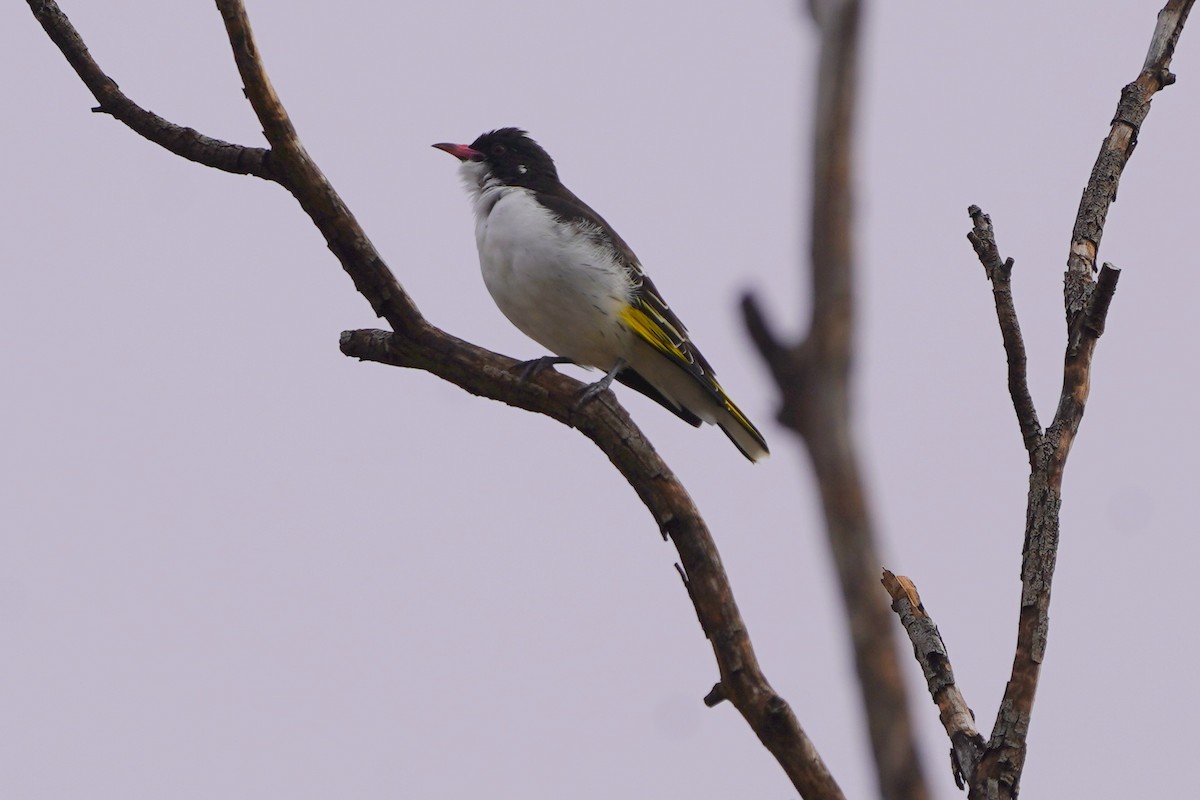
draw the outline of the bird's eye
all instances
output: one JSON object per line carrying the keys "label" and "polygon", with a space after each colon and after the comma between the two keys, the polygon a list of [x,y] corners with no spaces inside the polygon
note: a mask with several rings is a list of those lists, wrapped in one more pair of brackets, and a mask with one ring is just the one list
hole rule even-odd
{"label": "bird's eye", "polygon": [[492,154],[497,156],[504,155],[507,151],[507,146],[498,143],[492,146]]}

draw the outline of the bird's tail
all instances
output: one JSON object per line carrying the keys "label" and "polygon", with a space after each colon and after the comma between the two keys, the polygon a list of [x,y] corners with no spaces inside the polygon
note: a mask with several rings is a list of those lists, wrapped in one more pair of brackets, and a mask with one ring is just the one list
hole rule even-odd
{"label": "bird's tail", "polygon": [[703,421],[699,416],[665,396],[640,374],[632,369],[627,368],[622,370],[615,376],[616,380],[652,399],[693,427],[699,427]]}
{"label": "bird's tail", "polygon": [[752,462],[762,461],[769,457],[769,450],[764,437],[732,400],[718,387],[724,406],[723,412],[718,413],[716,423],[737,448]]}
{"label": "bird's tail", "polygon": [[769,449],[762,435],[710,374],[700,378],[672,363],[658,373],[659,387],[631,367],[621,370],[616,376],[617,380],[651,398],[694,427],[706,421],[717,425],[743,454],[754,463],[769,457]]}
{"label": "bird's tail", "polygon": [[769,451],[762,435],[724,391],[716,379],[712,368],[699,351],[688,339],[682,325],[656,295],[648,279],[643,279],[643,291],[622,315],[622,321],[637,338],[627,357],[628,368],[616,375],[618,380],[646,394],[695,426],[701,421],[717,424],[740,451],[753,463],[768,458]]}

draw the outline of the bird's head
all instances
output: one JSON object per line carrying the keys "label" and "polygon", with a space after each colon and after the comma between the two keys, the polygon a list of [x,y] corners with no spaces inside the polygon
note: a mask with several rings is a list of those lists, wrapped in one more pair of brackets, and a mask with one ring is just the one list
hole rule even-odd
{"label": "bird's head", "polygon": [[550,155],[523,130],[510,127],[495,130],[481,135],[469,145],[446,143],[439,143],[432,146],[451,154],[461,161],[465,172],[482,187],[487,180],[494,179],[505,185],[539,189],[543,189],[558,182],[556,167]]}

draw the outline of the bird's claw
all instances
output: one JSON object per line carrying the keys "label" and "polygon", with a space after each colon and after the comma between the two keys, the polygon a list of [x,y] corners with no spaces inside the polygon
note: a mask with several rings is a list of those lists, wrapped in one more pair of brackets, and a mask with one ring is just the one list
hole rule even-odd
{"label": "bird's claw", "polygon": [[547,369],[557,364],[574,363],[571,359],[557,356],[545,356],[538,358],[521,362],[515,366],[519,369],[518,376],[518,380],[523,383],[535,377]]}
{"label": "bird's claw", "polygon": [[587,386],[581,393],[574,406],[574,410],[577,411],[603,393],[609,389],[611,382],[609,379],[602,379]]}
{"label": "bird's claw", "polygon": [[623,359],[618,361],[608,373],[602,378],[586,387],[574,405],[574,410],[577,411],[589,402],[609,389],[615,377],[625,367],[625,362]]}

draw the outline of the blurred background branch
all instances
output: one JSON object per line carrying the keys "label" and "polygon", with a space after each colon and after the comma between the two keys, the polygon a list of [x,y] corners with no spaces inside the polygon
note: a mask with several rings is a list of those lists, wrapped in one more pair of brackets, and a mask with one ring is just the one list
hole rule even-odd
{"label": "blurred background branch", "polygon": [[826,521],[826,532],[843,599],[881,796],[890,800],[928,797],[919,757],[906,692],[899,665],[897,633],[878,576],[882,564],[851,416],[853,403],[851,379],[856,327],[854,223],[854,136],[858,87],[861,4],[855,0],[816,0],[809,5],[820,35],[813,147],[810,274],[812,297],[811,327],[806,337],[794,344],[781,341],[754,296],[744,297],[743,310],[748,328],[780,391],[779,421],[801,437],[816,477]]}

